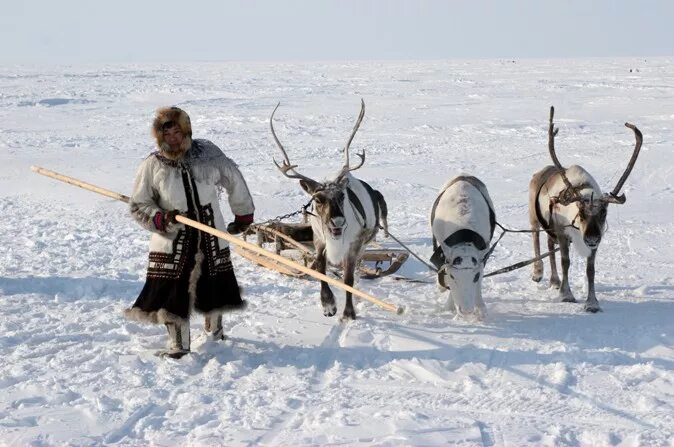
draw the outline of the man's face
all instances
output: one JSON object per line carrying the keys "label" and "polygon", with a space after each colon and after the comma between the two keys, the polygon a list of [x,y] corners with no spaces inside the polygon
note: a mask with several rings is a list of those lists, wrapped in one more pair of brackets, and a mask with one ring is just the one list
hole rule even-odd
{"label": "man's face", "polygon": [[168,127],[163,130],[163,136],[164,140],[172,149],[177,150],[180,146],[183,140],[184,136],[180,128],[177,124],[171,125],[173,126]]}

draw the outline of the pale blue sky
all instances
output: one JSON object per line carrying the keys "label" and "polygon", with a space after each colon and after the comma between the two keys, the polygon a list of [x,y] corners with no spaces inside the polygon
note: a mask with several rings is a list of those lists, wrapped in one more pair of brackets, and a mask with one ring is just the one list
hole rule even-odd
{"label": "pale blue sky", "polygon": [[264,61],[290,60],[430,59],[617,56],[649,56],[674,55],[674,0],[611,1],[607,0],[502,0],[443,1],[359,0],[257,0],[237,1],[219,0],[165,1],[145,0],[0,0],[0,63],[164,62],[185,61],[259,60]]}

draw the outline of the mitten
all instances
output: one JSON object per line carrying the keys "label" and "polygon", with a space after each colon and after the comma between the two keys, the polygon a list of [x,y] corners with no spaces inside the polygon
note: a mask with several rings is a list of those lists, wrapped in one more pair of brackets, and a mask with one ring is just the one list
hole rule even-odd
{"label": "mitten", "polygon": [[169,211],[161,211],[156,213],[153,219],[153,222],[156,229],[161,232],[166,232],[169,225],[177,223],[175,217],[181,213],[177,210],[171,210]]}
{"label": "mitten", "polygon": [[235,216],[235,220],[233,222],[229,223],[227,227],[227,231],[231,234],[238,234],[246,231],[250,225],[253,221],[253,213],[248,215],[240,216]]}

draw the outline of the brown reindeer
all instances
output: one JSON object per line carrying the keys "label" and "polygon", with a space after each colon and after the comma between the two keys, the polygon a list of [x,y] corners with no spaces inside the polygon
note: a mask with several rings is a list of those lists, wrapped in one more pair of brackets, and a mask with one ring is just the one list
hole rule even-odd
{"label": "brown reindeer", "polygon": [[[361,168],[365,161],[365,153],[356,154],[361,158],[359,165],[351,168],[349,160],[349,147],[362,121],[365,111],[364,101],[361,100],[361,109],[360,114],[345,147],[345,164],[333,181],[318,182],[295,171],[296,165],[292,165],[286,152],[276,135],[273,125],[273,116],[280,105],[277,105],[270,118],[270,124],[272,135],[284,158],[282,166],[273,160],[277,167],[286,177],[299,180],[300,186],[312,197],[313,211],[310,218],[316,255],[312,268],[321,273],[325,273],[327,263],[342,268],[344,273],[344,283],[350,286],[354,285],[354,273],[364,248],[375,237],[381,222],[387,235],[387,205],[381,193],[373,189],[367,183],[352,176],[351,172]],[[334,316],[337,310],[334,295],[327,283],[321,282],[321,301],[325,316]],[[350,292],[346,292],[346,301],[342,320],[355,319],[356,315]]]}
{"label": "brown reindeer", "polygon": [[[535,173],[529,185],[529,217],[533,235],[534,253],[536,257],[540,256],[539,235],[537,231],[542,227],[548,234],[549,257],[551,270],[550,285],[559,288],[561,301],[566,302],[577,302],[569,286],[568,271],[570,265],[569,246],[572,241],[579,254],[587,259],[586,273],[588,284],[588,294],[584,309],[593,313],[601,310],[596,297],[594,283],[596,253],[604,233],[606,224],[607,208],[610,203],[624,204],[626,200],[625,194],[617,195],[630,174],[638,156],[643,140],[641,132],[632,124],[628,123],[624,125],[633,130],[636,140],[634,151],[626,169],[611,193],[603,193],[594,178],[582,167],[573,165],[566,169],[562,167],[555,153],[554,142],[558,129],[553,129],[554,107],[550,108],[548,149],[554,166],[548,166]],[[559,244],[562,263],[562,278],[561,283],[557,272],[554,248],[554,244]],[[543,261],[534,262],[532,280],[537,282],[541,280],[543,275]]]}

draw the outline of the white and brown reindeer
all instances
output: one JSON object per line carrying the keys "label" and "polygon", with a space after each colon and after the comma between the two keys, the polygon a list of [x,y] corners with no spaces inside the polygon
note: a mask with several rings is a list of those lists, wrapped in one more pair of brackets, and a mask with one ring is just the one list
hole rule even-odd
{"label": "white and brown reindeer", "polygon": [[433,205],[431,213],[431,223],[434,253],[430,261],[438,268],[438,285],[449,290],[448,308],[458,315],[472,315],[481,320],[486,314],[486,308],[482,298],[482,283],[484,266],[488,256],[490,243],[495,229],[496,219],[492,202],[484,183],[472,176],[460,175],[447,182],[441,190]]}
{"label": "white and brown reindeer", "polygon": [[[355,270],[366,245],[375,238],[381,223],[387,235],[387,206],[382,194],[363,181],[352,176],[351,172],[361,168],[365,161],[365,152],[357,154],[360,158],[360,163],[354,167],[349,166],[349,147],[363,119],[365,111],[364,101],[361,99],[361,111],[351,134],[344,149],[345,157],[345,164],[333,181],[319,182],[296,172],[297,165],[292,165],[286,152],[276,135],[273,125],[273,118],[279,104],[274,110],[270,118],[270,125],[273,138],[283,154],[284,160],[281,166],[274,160],[277,167],[286,177],[299,180],[300,185],[312,198],[313,208],[309,218],[313,232],[313,239],[316,256],[312,268],[324,274],[328,263],[337,267],[342,267],[344,283],[353,287]],[[334,294],[326,282],[321,282],[320,298],[325,316],[333,316],[337,311]],[[351,292],[346,292],[346,300],[342,320],[356,319]]]}
{"label": "white and brown reindeer", "polygon": [[[566,302],[577,302],[569,286],[568,270],[570,265],[569,244],[573,244],[579,254],[587,259],[586,273],[587,279],[587,299],[583,309],[593,313],[601,310],[595,294],[595,258],[606,227],[607,208],[610,203],[621,204],[626,202],[625,194],[618,195],[634,166],[642,144],[642,134],[633,124],[624,124],[634,132],[636,141],[632,156],[626,169],[611,193],[603,193],[594,178],[582,166],[574,165],[564,169],[555,154],[554,139],[559,129],[554,129],[554,106],[550,111],[548,138],[548,147],[554,166],[548,166],[535,173],[529,185],[529,217],[533,235],[534,255],[540,257],[539,231],[542,227],[548,234],[548,241],[550,268],[550,286],[559,288],[561,301]],[[534,263],[532,280],[538,282],[543,278],[543,260]],[[562,272],[561,283],[557,272],[554,248],[555,244],[559,244],[561,256]]]}

